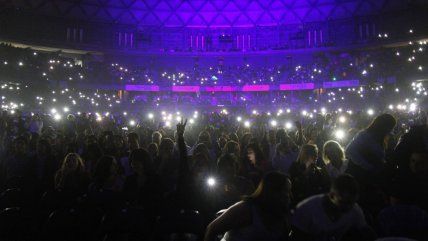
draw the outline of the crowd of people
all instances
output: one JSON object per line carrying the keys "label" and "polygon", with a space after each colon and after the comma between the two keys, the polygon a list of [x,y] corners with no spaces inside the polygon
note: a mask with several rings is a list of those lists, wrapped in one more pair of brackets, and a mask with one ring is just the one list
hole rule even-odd
{"label": "crowd of people", "polygon": [[[0,119],[1,153],[1,185],[3,193],[0,198],[1,208],[20,207],[33,210],[30,228],[25,233],[34,237],[47,237],[45,224],[53,221],[53,215],[67,208],[84,211],[97,209],[104,216],[117,210],[132,209],[132,213],[144,213],[146,231],[127,228],[122,231],[132,236],[113,236],[108,230],[100,231],[97,225],[86,229],[82,227],[72,235],[80,239],[107,237],[125,239],[146,237],[157,238],[157,217],[170,214],[176,210],[197,210],[203,221],[205,240],[216,240],[218,235],[224,235],[223,240],[246,240],[252,238],[259,240],[372,240],[377,237],[398,236],[422,240],[427,238],[428,169],[427,148],[428,125],[426,113],[422,111],[414,113],[379,113],[373,116],[363,112],[348,118],[348,124],[344,124],[343,117],[338,113],[317,114],[315,118],[298,120],[286,127],[270,125],[266,114],[261,114],[249,125],[232,123],[234,116],[217,113],[199,113],[198,124],[177,119],[178,124],[169,128],[154,121],[143,121],[132,125],[119,120],[105,119],[101,122],[86,113],[79,115],[69,114],[66,119],[56,122],[47,116],[36,114],[26,121],[19,111],[13,114],[4,111]],[[336,134],[339,128],[345,129],[346,137]],[[70,214],[66,218],[77,218]]]}
{"label": "crowd of people", "polygon": [[[128,68],[118,63],[80,63],[59,53],[47,53],[1,45],[0,71],[2,112],[0,116],[0,239],[17,240],[210,240],[290,240],[294,241],[371,240],[389,237],[400,237],[415,240],[428,240],[428,141],[427,94],[425,81],[404,81],[424,73],[425,49],[426,42],[411,42],[407,45],[395,48],[329,53],[314,57],[314,62],[293,66],[254,67],[249,64],[241,66],[194,66],[186,70],[156,68],[137,66]],[[278,90],[262,92],[188,93],[169,92],[137,93],[83,89],[74,84],[84,81],[99,83],[135,83],[164,86],[183,85],[246,85],[348,80],[353,78],[372,83],[351,87],[286,92]]]}
{"label": "crowd of people", "polygon": [[319,83],[327,81],[348,80],[357,79],[372,82],[380,80],[396,79],[405,76],[417,77],[424,71],[423,64],[427,57],[424,40],[392,48],[378,48],[371,50],[345,51],[337,52],[313,53],[311,57],[292,62],[286,61],[273,66],[265,66],[245,60],[243,65],[238,65],[219,63],[213,66],[201,65],[197,62],[187,68],[176,68],[172,66],[160,66],[148,63],[118,63],[113,56],[107,56],[113,63],[106,60],[91,60],[90,54],[78,57],[60,52],[45,52],[19,48],[4,44],[0,44],[0,49],[3,54],[0,60],[0,69],[2,78],[29,82],[42,81],[50,81],[54,83],[58,81],[64,81],[74,84],[89,81],[99,83],[135,83],[147,85],[169,86],[198,85],[204,86],[227,85],[239,86],[261,84],[298,83],[312,82]]}

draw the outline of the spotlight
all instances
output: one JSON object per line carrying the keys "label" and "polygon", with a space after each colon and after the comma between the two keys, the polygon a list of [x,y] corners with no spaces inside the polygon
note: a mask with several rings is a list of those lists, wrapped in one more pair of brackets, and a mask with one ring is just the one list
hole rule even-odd
{"label": "spotlight", "polygon": [[338,140],[342,140],[345,136],[345,131],[340,129],[338,129],[337,131],[336,129],[335,136]]}
{"label": "spotlight", "polygon": [[346,118],[344,116],[340,116],[339,119],[340,124],[341,123],[345,123],[346,122]]}
{"label": "spotlight", "polygon": [[249,128],[250,126],[250,122],[249,121],[245,121],[244,124],[245,127]]}
{"label": "spotlight", "polygon": [[278,126],[277,125],[277,121],[275,120],[271,120],[271,125],[274,127]]}
{"label": "spotlight", "polygon": [[290,122],[286,122],[285,127],[287,129],[291,129],[292,127],[292,123]]}
{"label": "spotlight", "polygon": [[208,177],[206,181],[207,185],[210,187],[214,187],[216,184],[216,179],[212,177]]}
{"label": "spotlight", "polygon": [[241,122],[242,121],[242,117],[238,116],[237,119],[238,122]]}
{"label": "spotlight", "polygon": [[135,126],[136,124],[135,120],[130,120],[129,123],[130,126]]}
{"label": "spotlight", "polygon": [[374,110],[372,109],[368,109],[367,114],[371,116],[374,114]]}
{"label": "spotlight", "polygon": [[153,113],[149,113],[148,116],[149,119],[153,119],[154,118],[154,114]]}
{"label": "spotlight", "polygon": [[57,121],[61,120],[62,116],[59,114],[55,114],[54,116],[54,120]]}

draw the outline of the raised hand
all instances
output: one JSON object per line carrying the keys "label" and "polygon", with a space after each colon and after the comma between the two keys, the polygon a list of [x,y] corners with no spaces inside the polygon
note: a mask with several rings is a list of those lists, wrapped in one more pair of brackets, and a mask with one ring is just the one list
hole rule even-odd
{"label": "raised hand", "polygon": [[176,125],[177,133],[178,134],[183,135],[184,133],[187,122],[187,119],[183,120],[182,118],[179,123]]}

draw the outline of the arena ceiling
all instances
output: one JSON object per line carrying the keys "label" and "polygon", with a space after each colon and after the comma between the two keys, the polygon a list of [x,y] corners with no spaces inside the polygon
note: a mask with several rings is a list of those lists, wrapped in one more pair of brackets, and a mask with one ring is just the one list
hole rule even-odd
{"label": "arena ceiling", "polygon": [[9,7],[21,10],[43,15],[64,17],[81,21],[86,21],[121,24],[140,26],[187,27],[216,28],[214,27],[242,27],[269,26],[304,23],[348,18],[359,16],[375,15],[386,12],[404,9],[413,1],[409,0],[54,0],[8,0]]}

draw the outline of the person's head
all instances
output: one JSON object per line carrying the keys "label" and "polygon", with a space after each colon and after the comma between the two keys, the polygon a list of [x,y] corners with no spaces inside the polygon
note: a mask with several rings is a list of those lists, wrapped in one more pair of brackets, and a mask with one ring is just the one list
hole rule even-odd
{"label": "person's head", "polygon": [[285,130],[283,129],[279,129],[276,133],[275,139],[276,137],[276,142],[279,143],[283,145],[285,144],[286,145],[288,144],[288,140],[289,138]]}
{"label": "person's head", "polygon": [[150,174],[154,172],[152,165],[152,162],[150,154],[146,150],[139,148],[141,149],[136,149],[131,152],[129,156],[130,164],[135,173],[140,176]]}
{"label": "person's head", "polygon": [[229,136],[229,140],[237,142],[239,142],[239,139],[237,134],[235,133],[230,133]]}
{"label": "person's head", "polygon": [[76,153],[70,153],[68,154],[67,154],[63,161],[61,168],[62,171],[65,172],[83,172],[85,168],[84,165],[82,158]]}
{"label": "person's head", "polygon": [[340,211],[345,212],[351,209],[355,204],[358,199],[359,193],[359,187],[357,182],[354,177],[348,174],[344,174],[336,178],[333,182],[328,196],[332,204]]}
{"label": "person's head", "polygon": [[275,219],[281,219],[285,217],[289,210],[291,189],[291,182],[289,177],[279,172],[270,172],[265,175],[260,182],[256,190],[249,196],[244,199],[244,200],[252,202],[259,206],[261,210],[265,212],[270,218]]}
{"label": "person's head", "polygon": [[159,149],[159,155],[162,157],[171,157],[173,153],[174,147],[174,142],[169,138],[165,138],[160,142]]}
{"label": "person's head", "polygon": [[219,175],[220,176],[227,179],[228,178],[234,177],[238,173],[239,163],[237,157],[233,154],[223,154],[219,159],[217,165],[217,171]]}
{"label": "person's head", "polygon": [[127,135],[127,140],[128,146],[131,151],[139,148],[139,137],[137,133],[133,132],[132,132]]}
{"label": "person's head", "polygon": [[377,116],[367,128],[366,130],[372,134],[373,136],[378,142],[383,144],[385,138],[394,128],[396,124],[396,120],[395,119],[392,115],[388,114],[382,114],[378,116]]}
{"label": "person's head", "polygon": [[260,148],[257,144],[253,143],[249,144],[248,144],[246,148],[246,152],[247,158],[250,163],[251,164],[257,166],[259,165],[263,158],[263,154]]}
{"label": "person's head", "polygon": [[27,142],[26,138],[22,137],[17,137],[13,142],[13,147],[14,153],[18,155],[22,155],[26,153],[27,149]]}
{"label": "person's head", "polygon": [[94,172],[94,179],[97,186],[101,188],[102,187],[110,187],[115,183],[119,170],[116,160],[113,156],[104,155],[97,161]]}
{"label": "person's head", "polygon": [[274,130],[269,130],[267,134],[267,137],[270,144],[275,144],[276,142],[276,131]]}
{"label": "person's head", "polygon": [[227,142],[228,141],[226,137],[222,135],[222,136],[219,137],[217,142],[218,144],[218,148],[219,146],[220,150],[223,150]]}
{"label": "person's head", "polygon": [[160,132],[156,131],[154,133],[153,131],[152,138],[152,142],[157,143],[155,144],[160,145],[162,140],[162,134]]}
{"label": "person's head", "polygon": [[239,157],[241,152],[240,147],[238,142],[232,141],[228,141],[223,149],[223,154],[234,154],[238,159]]}
{"label": "person's head", "polygon": [[323,159],[326,164],[331,163],[334,165],[341,163],[345,158],[345,156],[343,148],[337,141],[330,140],[326,142],[325,143],[323,147]]}
{"label": "person's head", "polygon": [[297,162],[303,164],[307,167],[312,166],[310,165],[315,165],[316,161],[318,157],[318,149],[316,145],[310,144],[306,144],[301,147],[298,157]]}
{"label": "person's head", "polygon": [[204,145],[208,148],[211,148],[211,137],[208,131],[201,131],[203,132],[199,132],[201,133],[199,134],[197,143],[201,143],[206,144]]}
{"label": "person's head", "polygon": [[158,155],[158,147],[156,143],[150,143],[147,148],[147,150],[152,158],[152,159],[157,157]]}
{"label": "person's head", "polygon": [[409,165],[410,170],[414,173],[413,174],[420,179],[428,179],[428,153],[424,152],[413,152],[411,155]]}
{"label": "person's head", "polygon": [[40,139],[37,143],[37,144],[36,148],[37,154],[42,155],[47,155],[51,154],[51,146],[48,140],[44,139]]}

